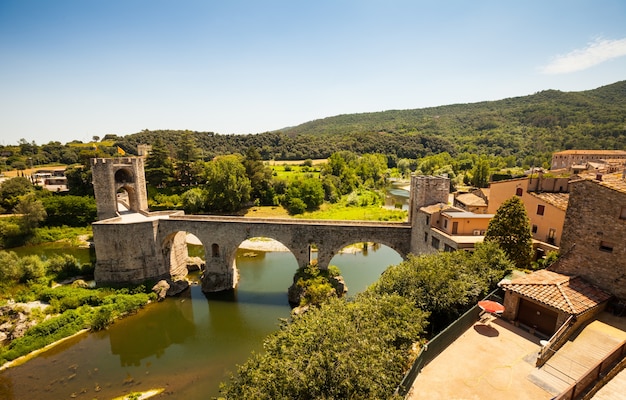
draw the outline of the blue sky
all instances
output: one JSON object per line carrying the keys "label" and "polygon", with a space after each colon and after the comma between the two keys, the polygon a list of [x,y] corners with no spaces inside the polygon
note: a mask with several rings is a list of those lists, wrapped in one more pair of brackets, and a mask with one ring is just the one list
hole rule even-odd
{"label": "blue sky", "polygon": [[148,129],[186,129],[224,134],[265,132],[339,114],[418,108],[522,96],[548,89],[575,91],[592,89],[626,79],[626,0],[429,1],[409,0],[219,0],[0,0],[0,144],[15,144],[21,138],[43,144],[52,141],[91,140],[92,136],[125,135]]}

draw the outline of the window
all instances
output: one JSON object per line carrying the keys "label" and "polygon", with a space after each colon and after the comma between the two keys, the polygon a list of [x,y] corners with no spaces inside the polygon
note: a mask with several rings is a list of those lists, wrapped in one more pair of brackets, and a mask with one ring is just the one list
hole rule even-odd
{"label": "window", "polygon": [[599,250],[605,252],[612,253],[613,251],[613,243],[604,241],[601,241],[600,243]]}
{"label": "window", "polygon": [[446,219],[444,219],[444,229],[447,229],[448,225],[448,220]]}
{"label": "window", "polygon": [[218,257],[220,256],[219,249],[219,245],[214,243],[213,245],[212,243],[212,257]]}
{"label": "window", "polygon": [[543,205],[538,205],[537,208],[537,215],[544,215],[545,210],[545,206]]}
{"label": "window", "polygon": [[439,246],[440,242],[438,238],[434,237],[432,237],[432,239],[431,243],[433,248],[438,249],[439,249]]}
{"label": "window", "polygon": [[424,238],[424,242],[428,242],[428,232],[425,232]]}
{"label": "window", "polygon": [[620,217],[619,218],[623,220],[626,220],[626,206],[622,206],[621,209],[620,213]]}
{"label": "window", "polygon": [[538,230],[538,226],[536,225],[532,225],[532,231],[533,235],[535,232],[536,234]]}
{"label": "window", "polygon": [[550,244],[555,245],[556,241],[556,230],[552,228],[549,231],[547,238],[547,242]]}
{"label": "window", "polygon": [[517,196],[521,197],[523,193],[523,189],[521,188],[516,188],[516,196]]}
{"label": "window", "polygon": [[451,252],[455,250],[455,249],[447,244],[444,244],[444,251],[447,252]]}
{"label": "window", "polygon": [[430,216],[426,216],[426,224],[427,226],[430,225]]}

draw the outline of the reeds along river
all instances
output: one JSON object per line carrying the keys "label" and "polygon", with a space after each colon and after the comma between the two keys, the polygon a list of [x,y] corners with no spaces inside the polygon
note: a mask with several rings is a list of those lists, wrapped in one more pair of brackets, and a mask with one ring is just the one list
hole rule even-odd
{"label": "reeds along river", "polygon": [[[252,351],[262,351],[263,338],[278,328],[280,318],[289,318],[290,310],[286,293],[297,267],[295,257],[289,252],[256,252],[256,257],[249,257],[250,250],[241,250],[236,262],[240,272],[240,286],[231,292],[205,296],[197,284],[180,297],[149,305],[137,314],[115,322],[108,330],[81,335],[64,342],[20,366],[3,371],[0,375],[0,399],[12,400],[33,399],[111,399],[125,394],[163,387],[173,398],[188,399],[206,399],[219,395],[219,383],[226,380],[229,372],[235,372],[237,364],[243,364]],[[399,263],[402,259],[396,252],[385,246],[369,246],[365,252],[339,254],[330,262],[340,268],[348,286],[350,296],[358,293],[375,281],[387,266]]]}

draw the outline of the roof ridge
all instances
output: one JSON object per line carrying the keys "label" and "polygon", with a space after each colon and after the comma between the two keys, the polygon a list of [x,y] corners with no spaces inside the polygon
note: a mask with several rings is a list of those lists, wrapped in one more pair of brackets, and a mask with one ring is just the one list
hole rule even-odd
{"label": "roof ridge", "polygon": [[[576,312],[576,310],[574,306],[565,292],[561,286],[561,283],[557,283],[556,286],[566,302],[570,308],[571,312],[575,314]],[[565,283],[569,283],[569,279],[568,281]]]}

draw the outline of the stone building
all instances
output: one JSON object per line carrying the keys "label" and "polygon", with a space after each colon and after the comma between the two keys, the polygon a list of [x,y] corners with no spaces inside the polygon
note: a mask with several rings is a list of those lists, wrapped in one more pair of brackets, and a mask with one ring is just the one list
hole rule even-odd
{"label": "stone building", "polygon": [[622,172],[597,176],[601,179],[582,179],[570,183],[570,197],[565,219],[561,244],[561,258],[553,270],[561,273],[580,276],[588,281],[622,299],[626,299],[626,181]]}
{"label": "stone building", "polygon": [[621,160],[626,162],[626,151],[620,150],[566,150],[564,151],[554,153],[552,157],[551,170],[564,169],[568,169],[578,165],[585,165],[589,162],[597,162],[609,160]]}
{"label": "stone building", "polygon": [[438,251],[469,250],[473,249],[476,243],[482,243],[489,221],[494,216],[490,214],[479,214],[467,211],[463,209],[449,205],[449,178],[438,176],[413,176],[411,183],[411,203],[409,216],[413,229],[411,251],[416,254],[434,253]]}

